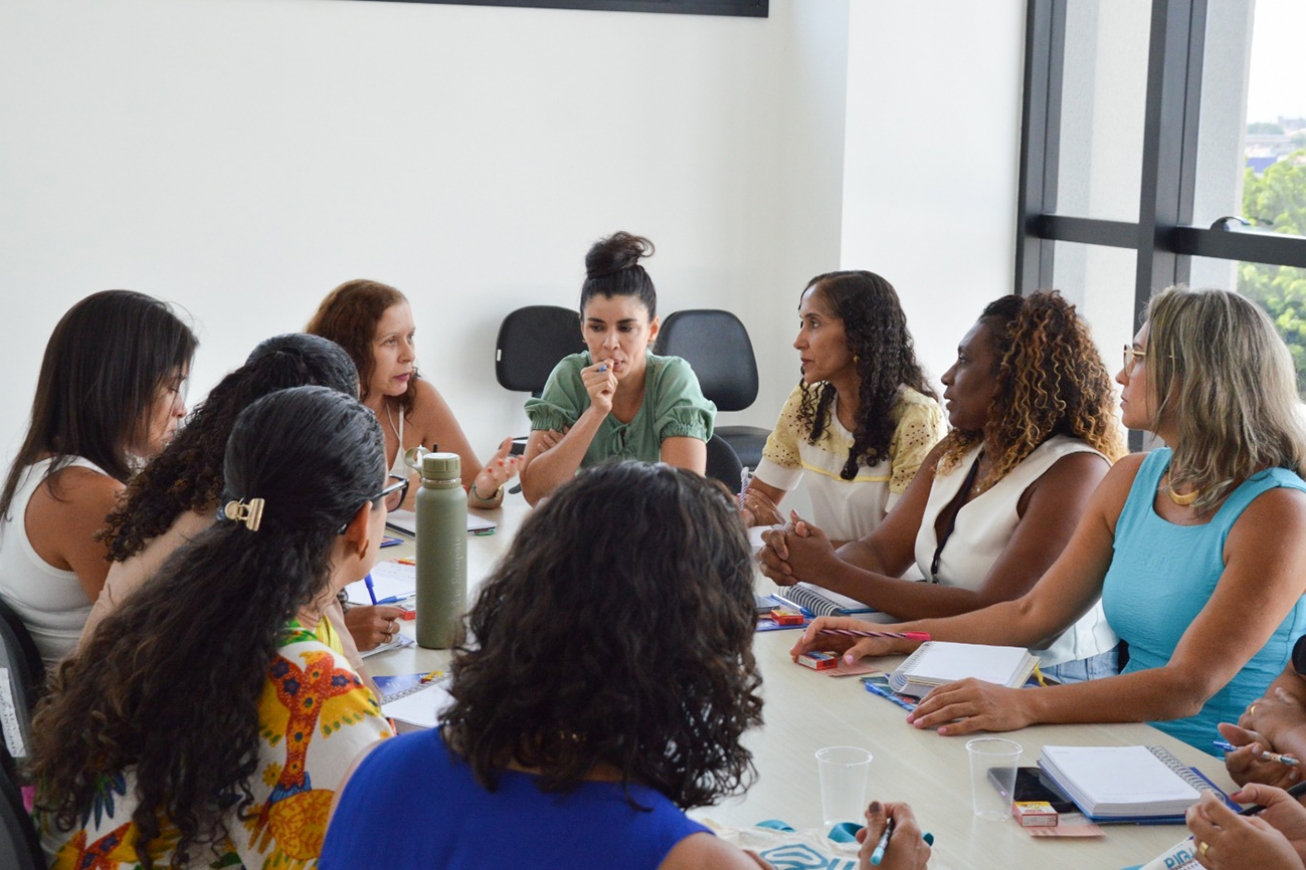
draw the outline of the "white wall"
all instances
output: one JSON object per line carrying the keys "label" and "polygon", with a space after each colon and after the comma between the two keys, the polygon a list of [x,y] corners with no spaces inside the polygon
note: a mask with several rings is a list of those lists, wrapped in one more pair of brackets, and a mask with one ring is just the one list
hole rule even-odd
{"label": "white wall", "polygon": [[58,316],[78,297],[105,287],[130,287],[179,302],[202,332],[191,397],[199,397],[262,337],[301,327],[325,292],[344,279],[367,276],[395,284],[413,300],[423,368],[443,390],[480,451],[524,427],[521,399],[493,381],[492,347],[499,320],[512,308],[535,302],[574,304],[589,242],[620,227],[649,235],[660,249],[650,264],[664,313],[683,307],[724,307],[740,313],[755,340],[764,387],[756,406],[728,421],[768,425],[798,374],[792,340],[797,296],[808,277],[841,264],[880,270],[902,290],[925,359],[936,376],[982,302],[1011,288],[1023,2],[869,0],[773,0],[768,20],[314,0],[7,0],[0,7],[0,297],[9,376],[0,385],[0,451],[12,452],[21,434],[43,345]]}
{"label": "white wall", "polygon": [[854,0],[850,7],[847,106],[841,263],[844,268],[866,268],[885,276],[900,293],[922,362],[935,379],[954,362],[957,343],[988,301],[1013,291],[1025,4],[1022,0],[929,0],[909,3]]}
{"label": "white wall", "polygon": [[508,310],[531,302],[575,303],[589,242],[620,227],[649,235],[660,249],[650,264],[664,309],[725,306],[743,314],[757,342],[768,394],[746,420],[769,425],[785,389],[772,384],[793,361],[770,352],[781,336],[770,299],[795,296],[802,280],[837,260],[846,2],[774,0],[769,20],[312,0],[9,0],[0,11],[0,287],[5,303],[7,356],[17,364],[0,389],[0,444],[12,451],[23,426],[41,347],[65,307],[92,290],[121,285],[174,300],[190,311],[203,334],[191,395],[199,395],[267,334],[300,328],[324,293],[342,280],[365,275],[397,285],[413,299],[423,366],[446,395],[480,450],[525,427],[520,396],[504,392],[493,380],[492,345],[499,321]]}

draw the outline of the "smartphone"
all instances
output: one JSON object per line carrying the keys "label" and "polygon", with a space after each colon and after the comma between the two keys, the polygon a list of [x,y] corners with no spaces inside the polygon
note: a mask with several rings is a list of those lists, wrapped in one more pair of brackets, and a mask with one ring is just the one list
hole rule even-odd
{"label": "smartphone", "polygon": [[[1053,809],[1059,813],[1079,812],[1074,804],[1051,783],[1037,766],[1017,767],[1017,774],[1011,801],[1018,802],[1044,801],[1052,805]],[[1001,793],[1005,793],[1005,789],[991,770],[989,776],[990,783]]]}

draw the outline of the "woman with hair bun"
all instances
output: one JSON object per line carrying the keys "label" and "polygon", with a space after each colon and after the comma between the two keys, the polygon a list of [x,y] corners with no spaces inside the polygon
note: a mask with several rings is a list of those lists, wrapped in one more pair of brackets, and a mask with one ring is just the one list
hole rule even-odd
{"label": "woman with hair bun", "polygon": [[[1065,548],[1096,486],[1125,450],[1109,378],[1086,325],[1059,293],[1042,291],[1026,297],[1006,296],[990,304],[961,342],[956,363],[942,377],[952,432],[927,456],[916,477],[886,519],[870,535],[835,552],[824,530],[797,520],[791,529],[765,533],[764,570],[782,586],[803,580],[842,593],[904,620],[951,615],[1020,597],[1031,588]],[[1038,645],[1044,670],[1064,681],[1116,673],[1116,641],[1099,606],[1090,605],[1071,629]],[[898,579],[913,562],[929,583]]]}
{"label": "woman with hair bun", "polygon": [[659,331],[654,284],[639,260],[653,254],[653,244],[646,238],[619,232],[594,244],[586,255],[586,277],[580,296],[581,331],[589,350],[563,358],[552,372],[540,398],[528,400],[525,407],[533,430],[527,444],[522,480],[523,495],[533,505],[581,469],[612,459],[636,459],[648,462],[660,461],[703,474],[706,469],[706,442],[711,438],[716,409],[703,395],[693,370],[682,358],[657,356],[648,351]]}
{"label": "woman with hair bun", "polygon": [[372,567],[385,529],[385,498],[404,484],[387,485],[383,437],[375,416],[356,399],[326,386],[283,389],[259,399],[239,414],[223,462],[222,519],[172,555],[148,581],[101,622],[78,654],[62,662],[33,722],[32,773],[37,783],[36,818],[52,868],[115,867],[312,867],[321,852],[330,805],[348,767],[362,749],[391,734],[372,694],[346,660],[320,641],[314,631],[337,591]]}
{"label": "woman with hair bun", "polygon": [[[907,720],[919,728],[936,728],[943,734],[1011,730],[1038,723],[1146,722],[1208,753],[1219,722],[1233,722],[1291,662],[1294,640],[1306,631],[1306,484],[1299,475],[1306,461],[1306,441],[1291,355],[1263,309],[1234,293],[1173,288],[1155,296],[1118,376],[1124,425],[1153,432],[1168,446],[1120,459],[1094,493],[1068,546],[1032,589],[1019,598],[950,618],[915,621],[896,628],[930,633],[935,639],[973,643],[1031,646],[1067,628],[1099,598],[1112,628],[1128,644],[1129,661],[1118,676],[1044,689],[1012,690],[969,679],[934,689]],[[913,642],[851,644],[849,656],[910,652]],[[795,651],[826,644],[815,632],[845,622],[818,619]]]}
{"label": "woman with hair bun", "polygon": [[911,482],[924,458],[946,432],[937,398],[919,365],[897,293],[888,281],[869,271],[847,271],[822,274],[809,281],[799,303],[800,330],[793,346],[800,352],[802,378],[790,395],[763,452],[763,458],[741,499],[749,525],[783,523],[776,506],[806,476],[815,521],[836,543],[860,539],[874,530]]}
{"label": "woman with hair bun", "polygon": [[[332,341],[313,335],[294,333],[266,339],[251,352],[245,364],[223,378],[193,412],[183,430],[128,485],[123,502],[108,516],[102,535],[108,543],[111,568],[81,635],[83,642],[92,635],[99,622],[145,582],[174,551],[214,524],[223,482],[223,464],[227,441],[239,414],[260,397],[293,386],[323,385],[350,396],[358,396],[358,373],[349,355]],[[356,649],[370,649],[389,639],[403,611],[392,607],[358,607],[345,614],[332,607],[320,627],[324,642],[343,653],[360,669]],[[333,620],[338,628],[348,627],[352,644],[332,630]]]}
{"label": "woman with hair bun", "polygon": [[0,598],[16,612],[28,630],[47,669],[74,648],[108,570],[105,547],[96,534],[134,472],[168,443],[185,413],[184,387],[198,340],[165,302],[129,290],[111,290],[95,293],[74,304],[58,322],[45,348],[26,436],[8,472],[0,498]]}

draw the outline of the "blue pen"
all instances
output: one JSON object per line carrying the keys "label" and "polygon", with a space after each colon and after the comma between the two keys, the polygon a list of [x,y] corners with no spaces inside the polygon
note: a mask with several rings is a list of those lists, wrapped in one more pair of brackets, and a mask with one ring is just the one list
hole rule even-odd
{"label": "blue pen", "polygon": [[396,604],[405,601],[414,597],[415,593],[413,594],[390,596],[374,603],[381,605]]}
{"label": "blue pen", "polygon": [[376,598],[372,577],[370,571],[363,579],[373,605],[375,606],[379,603]]}
{"label": "blue pen", "polygon": [[891,816],[887,821],[884,831],[879,839],[871,857],[871,864],[877,866],[882,862],[894,827],[894,821]]}
{"label": "blue pen", "polygon": [[865,689],[869,692],[873,693],[890,701],[908,712],[913,712],[917,705],[904,700],[891,691],[876,685],[870,682],[863,682]]}
{"label": "blue pen", "polygon": [[[1300,765],[1300,761],[1294,757],[1266,750],[1261,753],[1260,758],[1262,760],[1278,762],[1290,766],[1295,766]],[[1225,752],[1233,752],[1240,748],[1235,746],[1228,742],[1223,740],[1217,740],[1212,742],[1215,747]]]}

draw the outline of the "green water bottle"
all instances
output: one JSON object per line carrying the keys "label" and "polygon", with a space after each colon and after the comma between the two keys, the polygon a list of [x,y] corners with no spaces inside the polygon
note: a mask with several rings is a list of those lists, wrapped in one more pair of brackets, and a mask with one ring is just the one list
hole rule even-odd
{"label": "green water bottle", "polygon": [[461,482],[460,459],[457,454],[432,452],[422,458],[420,488],[416,496],[416,635],[419,646],[432,649],[450,649],[455,642],[466,605],[467,571],[466,567],[467,501]]}

